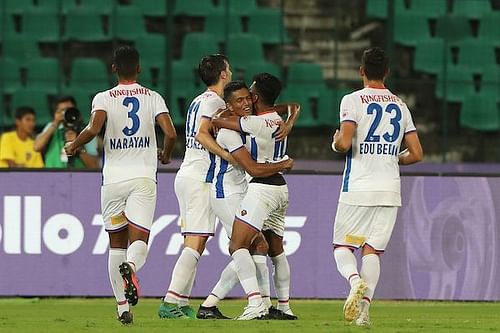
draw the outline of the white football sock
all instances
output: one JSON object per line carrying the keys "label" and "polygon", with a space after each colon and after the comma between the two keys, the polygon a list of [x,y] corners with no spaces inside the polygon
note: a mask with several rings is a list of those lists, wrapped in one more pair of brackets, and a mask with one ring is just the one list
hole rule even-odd
{"label": "white football sock", "polygon": [[177,261],[174,267],[172,274],[171,282],[165,297],[164,298],[164,302],[178,304],[180,299],[187,297],[181,293],[183,292],[191,282],[196,271],[197,264],[199,259],[200,255],[197,251],[189,247],[185,247],[182,252]]}
{"label": "white football sock", "polygon": [[108,256],[108,270],[109,278],[115,298],[117,302],[118,315],[121,316],[122,312],[129,311],[129,305],[124,294],[123,281],[119,268],[119,265],[126,261],[127,251],[126,249],[116,248],[110,248]]}
{"label": "white football sock", "polygon": [[284,251],[283,253],[271,258],[274,267],[273,276],[273,280],[277,298],[278,300],[278,304],[277,308],[282,311],[286,311],[290,309],[289,304],[290,277],[290,269],[288,261]]}
{"label": "white football sock", "polygon": [[234,287],[238,282],[238,276],[236,270],[236,266],[233,259],[229,263],[222,272],[219,280],[214,288],[211,293],[203,303],[202,306],[206,307],[217,306],[218,302],[226,297],[227,295]]}
{"label": "white football sock", "polygon": [[272,304],[270,298],[270,292],[269,271],[267,265],[267,256],[263,255],[253,255],[252,258],[255,264],[256,270],[256,275],[259,287],[263,301],[267,308],[271,307]]}
{"label": "white football sock", "polygon": [[236,251],[231,255],[235,263],[236,269],[237,274],[240,282],[247,296],[248,300],[250,306],[257,306],[262,303],[262,299],[256,276],[256,268],[248,249],[242,248]]}
{"label": "white football sock", "polygon": [[350,283],[351,287],[359,281],[360,277],[357,268],[357,262],[356,258],[350,249],[343,247],[334,249],[334,255],[338,270],[343,277]]}
{"label": "white football sock", "polygon": [[186,284],[186,286],[184,290],[182,290],[181,294],[187,297],[183,297],[179,299],[178,305],[179,307],[188,306],[189,304],[189,298],[191,294],[192,288],[193,287],[197,271],[197,267],[195,267],[195,269],[190,281]]}
{"label": "white football sock", "polygon": [[130,244],[127,250],[127,262],[132,263],[132,267],[136,273],[139,271],[145,263],[148,252],[148,248],[147,243],[141,240],[137,240]]}
{"label": "white football sock", "polygon": [[376,254],[369,254],[362,257],[361,276],[366,283],[368,287],[364,295],[367,299],[368,305],[372,299],[379,279],[380,273],[380,257]]}

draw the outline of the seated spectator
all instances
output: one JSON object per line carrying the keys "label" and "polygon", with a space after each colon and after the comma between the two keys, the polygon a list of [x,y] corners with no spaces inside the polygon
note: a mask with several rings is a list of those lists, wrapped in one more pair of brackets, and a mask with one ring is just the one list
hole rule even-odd
{"label": "seated spectator", "polygon": [[[86,144],[74,157],[68,158],[64,150],[64,145],[67,141],[71,141],[76,138],[78,129],[70,126],[65,126],[64,117],[65,111],[70,108],[76,108],[76,100],[71,96],[61,96],[55,103],[54,117],[52,122],[48,123],[40,134],[36,137],[34,145],[35,151],[44,152],[45,160],[45,166],[49,168],[98,168],[99,166],[97,155],[97,140],[95,139]],[[83,112],[90,112],[88,109]]]}
{"label": "seated spectator", "polygon": [[42,155],[34,150],[34,144],[33,137],[35,125],[35,111],[30,107],[19,107],[15,113],[15,130],[3,134],[0,139],[0,167],[17,168],[42,168],[44,165]]}

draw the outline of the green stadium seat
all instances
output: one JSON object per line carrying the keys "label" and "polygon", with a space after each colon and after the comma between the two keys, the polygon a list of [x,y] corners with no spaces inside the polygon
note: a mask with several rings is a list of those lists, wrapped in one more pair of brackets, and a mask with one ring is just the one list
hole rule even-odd
{"label": "green stadium seat", "polygon": [[[366,0],[366,15],[371,18],[386,19],[388,16],[388,12],[389,12],[388,8],[389,4],[388,0]],[[405,4],[405,0],[394,0],[394,11],[395,15],[403,14],[408,11]]]}
{"label": "green stadium seat", "polygon": [[168,11],[167,4],[168,0],[134,0],[131,4],[140,8],[141,13],[145,16],[158,17],[162,17],[167,15],[167,9]]}
{"label": "green stadium seat", "polygon": [[333,127],[337,127],[339,124],[340,103],[343,96],[352,92],[352,89],[340,88],[334,89],[324,89],[321,93],[319,97],[318,108],[318,120],[319,124],[328,126]]}
{"label": "green stadium seat", "polygon": [[213,34],[205,33],[200,33],[194,32],[185,35],[182,46],[181,56],[181,60],[193,68],[197,68],[200,61],[203,56],[210,54],[219,53],[219,48],[218,43],[216,38]]}
{"label": "green stadium seat", "polygon": [[492,9],[490,0],[453,0],[453,8],[452,13],[453,15],[462,16],[472,19],[479,19],[484,14],[491,13]]}
{"label": "green stadium seat", "polygon": [[111,39],[109,35],[104,33],[102,21],[101,17],[91,10],[77,8],[68,10],[65,20],[66,24],[66,28],[64,38],[66,40],[74,40],[84,42],[93,42],[108,41]]}
{"label": "green stadium seat", "polygon": [[26,36],[28,36],[40,42],[54,42],[59,40],[61,31],[60,30],[60,16],[54,11],[36,8],[25,11],[22,17],[22,24],[21,33]]}
{"label": "green stadium seat", "polygon": [[301,108],[301,112],[299,117],[295,125],[297,127],[315,127],[319,125],[319,121],[317,119],[314,115],[313,107],[314,105],[318,106],[318,99],[311,98],[311,96],[305,91],[302,88],[294,86],[290,86],[285,88],[281,95],[280,99],[280,103],[296,103],[300,104]]}
{"label": "green stadium seat", "polygon": [[42,91],[48,94],[56,95],[60,91],[61,83],[63,82],[62,77],[62,72],[60,72],[59,61],[57,58],[36,58],[27,63],[27,76],[26,78],[27,88]]}
{"label": "green stadium seat", "polygon": [[228,42],[226,46],[226,53],[231,62],[231,66],[235,68],[244,68],[249,64],[255,62],[263,62],[264,58],[262,44],[260,40],[257,35],[251,34],[231,34],[228,39]]}
{"label": "green stadium seat", "polygon": [[133,41],[139,38],[139,37],[147,34],[145,26],[145,22],[140,9],[133,6],[119,6],[110,18],[110,33],[111,37],[117,38],[121,40]]}
{"label": "green stadium seat", "polygon": [[447,12],[447,0],[419,0],[411,2],[410,12],[414,15],[429,18],[436,18],[445,15]]}
{"label": "green stadium seat", "polygon": [[478,93],[465,96],[460,112],[460,126],[466,127],[482,131],[496,131],[500,129],[500,112],[497,101],[494,95],[487,95]]}
{"label": "green stadium seat", "polygon": [[231,15],[238,16],[249,16],[254,13],[253,12],[257,10],[257,7],[256,0],[228,0],[220,2],[220,6],[224,12],[224,7],[227,1],[229,7],[229,11]]}
{"label": "green stadium seat", "polygon": [[417,16],[412,14],[401,14],[396,16],[395,15],[394,26],[394,40],[402,45],[413,46],[417,45],[420,41],[428,39],[431,37],[428,23],[426,18],[421,16]]}
{"label": "green stadium seat", "polygon": [[209,15],[214,12],[219,11],[219,8],[214,6],[211,0],[176,0],[175,7],[174,15],[178,16],[182,16],[203,17]]}
{"label": "green stadium seat", "polygon": [[91,11],[100,15],[111,15],[115,9],[115,8],[119,8],[123,7],[121,6],[115,5],[115,1],[90,0],[77,0],[78,3],[79,1],[79,8],[86,10]]}
{"label": "green stadium seat", "polygon": [[500,46],[500,11],[494,11],[492,12],[483,14],[479,24],[478,38],[491,45]]}
{"label": "green stadium seat", "polygon": [[265,9],[260,9],[256,11],[249,17],[248,26],[248,31],[258,36],[263,43],[274,44],[286,43],[290,41],[290,39],[285,28],[281,11],[276,9],[267,8]]}
{"label": "green stadium seat", "polygon": [[7,36],[16,36],[19,34],[17,33],[15,25],[14,20],[12,15],[8,14],[1,13],[0,16],[0,36],[3,38]]}
{"label": "green stadium seat", "polygon": [[488,95],[494,95],[497,97],[497,101],[500,102],[500,66],[496,65],[490,65],[492,66],[484,67],[481,76],[480,93]]}
{"label": "green stadium seat", "polygon": [[34,5],[33,0],[3,0],[1,5],[5,6],[1,9],[5,8],[5,12],[9,14],[14,14],[18,15],[22,13],[24,11],[29,8],[34,7]]}
{"label": "green stadium seat", "polygon": [[72,63],[69,84],[69,88],[76,89],[96,92],[102,90],[109,89],[109,85],[108,72],[105,64],[101,59],[93,58],[75,58]]}
{"label": "green stadium seat", "polygon": [[289,87],[293,86],[301,89],[308,93],[309,96],[314,97],[318,97],[320,93],[324,90],[326,86],[323,78],[322,67],[318,64],[302,62],[289,64],[288,71],[287,86]]}
{"label": "green stadium seat", "polygon": [[51,121],[51,116],[49,112],[50,108],[48,97],[46,93],[42,91],[26,88],[24,89],[20,89],[14,92],[12,96],[11,105],[11,114],[13,115],[18,107],[24,106],[28,106],[34,108],[36,115],[36,122],[37,126],[42,126]]}
{"label": "green stadium seat", "polygon": [[270,62],[264,61],[266,62],[256,62],[248,64],[245,68],[244,75],[244,81],[249,85],[251,85],[253,76],[259,73],[266,72],[274,75],[281,80],[282,76],[280,68],[275,64]]}
{"label": "green stadium seat", "polygon": [[472,34],[469,22],[467,18],[462,16],[442,16],[437,19],[436,26],[436,36],[447,40],[449,45],[455,45],[461,40],[472,36]]}
{"label": "green stadium seat", "polygon": [[3,56],[15,59],[18,61],[23,62],[40,56],[40,51],[38,47],[37,42],[32,38],[28,36],[21,35],[17,36],[12,35],[10,36],[6,36],[3,41]]}
{"label": "green stadium seat", "polygon": [[[467,67],[472,71],[479,74],[484,66],[491,66],[496,65],[496,56],[494,47],[491,45],[475,38],[471,38],[461,41],[458,45],[458,65]],[[500,29],[500,20],[498,28]]]}
{"label": "green stadium seat", "polygon": [[[217,41],[221,42],[230,34],[238,33],[242,33],[243,31],[240,17],[236,16],[227,16],[228,20],[226,20],[226,16],[224,12],[219,11],[211,13],[205,17],[204,29],[202,30],[206,33],[212,34],[217,40]],[[227,34],[225,33],[227,28]],[[225,26],[227,22],[227,27]]]}
{"label": "green stadium seat", "polygon": [[[474,94],[475,90],[473,76],[470,69],[459,66],[448,66],[446,74],[446,79],[443,79],[443,74],[440,73],[437,78],[436,85],[436,96],[451,102],[462,102],[466,95]],[[446,87],[442,86],[446,84]]]}
{"label": "green stadium seat", "polygon": [[167,40],[166,35],[160,34],[149,33],[138,37],[135,42],[135,46],[139,52],[140,55],[141,65],[142,68],[157,68],[164,67],[166,59],[167,53]]}
{"label": "green stadium seat", "polygon": [[440,38],[432,38],[430,39],[421,41],[416,45],[414,61],[414,70],[428,73],[433,74],[437,74],[442,72],[443,68],[443,62],[446,58],[447,63],[451,65],[452,63],[452,53],[450,48],[447,48],[446,53],[444,49],[445,46],[443,40]]}
{"label": "green stadium seat", "polygon": [[2,79],[0,82],[0,86],[3,91],[0,95],[0,97],[3,93],[11,95],[15,91],[20,89],[22,84],[21,79],[20,65],[15,59],[3,57],[0,57],[0,71],[2,74]]}

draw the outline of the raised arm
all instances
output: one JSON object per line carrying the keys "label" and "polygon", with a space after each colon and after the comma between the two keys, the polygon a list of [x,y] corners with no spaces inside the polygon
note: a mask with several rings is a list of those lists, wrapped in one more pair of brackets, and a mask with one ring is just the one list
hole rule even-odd
{"label": "raised arm", "polygon": [[248,152],[243,145],[242,147],[232,152],[231,154],[239,165],[245,169],[245,171],[253,177],[268,177],[273,175],[281,171],[289,170],[293,167],[294,163],[293,159],[289,158],[289,159],[279,162],[275,163],[258,163],[253,160]]}
{"label": "raised arm", "polygon": [[68,156],[73,156],[81,146],[87,143],[99,134],[106,120],[107,116],[105,110],[97,110],[92,113],[91,118],[89,123],[80,133],[73,142],[67,142],[64,147],[65,151]]}
{"label": "raised arm", "polygon": [[416,131],[411,131],[413,132],[406,133],[404,137],[404,143],[407,148],[401,152],[400,151],[399,158],[399,163],[402,165],[407,165],[419,162],[423,159],[423,150]]}
{"label": "raised arm", "polygon": [[166,164],[170,163],[171,158],[171,154],[177,137],[176,131],[169,113],[165,112],[160,114],[156,117],[156,120],[162,130],[164,134],[163,148],[159,154],[159,159],[162,164]]}
{"label": "raised arm", "polygon": [[275,136],[275,138],[279,141],[283,140],[288,136],[297,120],[300,114],[300,104],[294,103],[288,104],[280,104],[273,106],[278,114],[287,114],[288,116],[286,122],[281,125]]}
{"label": "raised arm", "polygon": [[349,121],[343,121],[340,126],[340,130],[336,130],[333,136],[333,141],[331,145],[332,149],[336,152],[342,153],[346,153],[351,147],[352,143],[352,139],[355,133],[356,129],[356,123]]}
{"label": "raised arm", "polygon": [[229,152],[220,147],[215,140],[212,134],[212,123],[210,118],[202,117],[200,122],[200,126],[197,134],[196,135],[196,140],[206,149],[210,152],[217,155],[226,160],[232,163],[234,160]]}

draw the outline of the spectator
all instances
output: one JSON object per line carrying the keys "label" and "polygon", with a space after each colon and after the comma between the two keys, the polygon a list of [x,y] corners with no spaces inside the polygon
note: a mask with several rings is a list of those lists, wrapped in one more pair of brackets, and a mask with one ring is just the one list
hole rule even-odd
{"label": "spectator", "polygon": [[76,107],[76,100],[71,96],[61,96],[55,103],[54,118],[52,122],[48,123],[40,134],[36,138],[34,144],[35,151],[40,152],[45,152],[45,166],[49,168],[98,168],[99,166],[97,155],[97,139],[94,139],[82,147],[73,158],[69,159],[63,148],[65,143],[74,140],[78,134],[74,128],[69,128],[64,125],[64,113],[67,109]]}
{"label": "spectator", "polygon": [[29,107],[20,107],[16,110],[15,117],[15,130],[4,133],[0,139],[0,167],[19,168],[42,168],[44,164],[41,154],[35,151],[33,137],[35,125],[35,112],[33,108]]}

